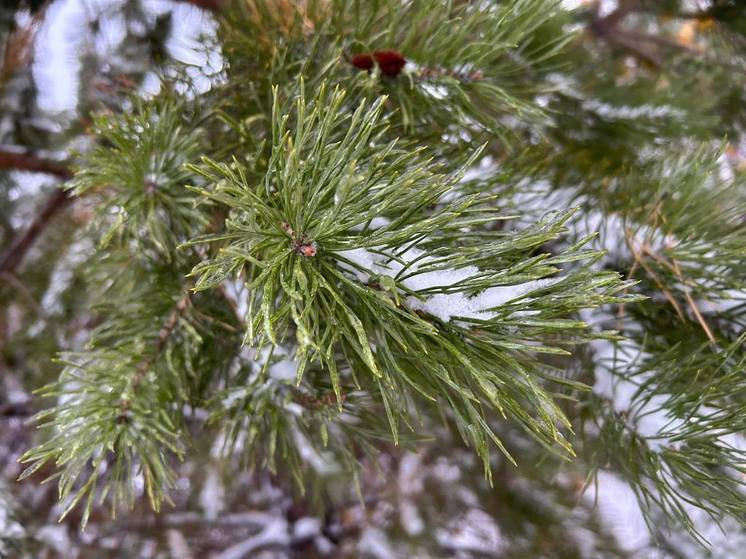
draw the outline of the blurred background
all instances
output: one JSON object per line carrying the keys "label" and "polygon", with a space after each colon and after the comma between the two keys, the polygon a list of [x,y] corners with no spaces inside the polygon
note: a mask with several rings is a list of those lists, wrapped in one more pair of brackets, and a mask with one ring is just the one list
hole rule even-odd
{"label": "blurred background", "polygon": [[[59,186],[71,177],[70,164],[76,152],[86,150],[91,114],[102,111],[127,111],[132,95],[151,96],[168,80],[189,96],[203,93],[223,80],[223,64],[216,36],[218,0],[3,0],[0,10],[0,370],[0,556],[12,558],[200,558],[239,559],[245,557],[400,557],[404,539],[412,557],[701,557],[704,550],[683,540],[664,549],[653,544],[631,489],[611,476],[600,480],[597,494],[579,493],[559,510],[543,506],[545,488],[505,470],[497,473],[497,486],[489,491],[474,455],[444,432],[441,441],[416,454],[390,449],[362,480],[363,502],[341,484],[333,507],[319,514],[309,499],[297,499],[289,487],[266,472],[243,472],[212,457],[211,440],[202,440],[181,466],[173,505],[157,516],[142,498],[134,510],[111,518],[109,510],[97,508],[85,532],[75,511],[60,524],[56,483],[39,484],[44,475],[17,484],[19,455],[33,444],[34,430],[28,418],[41,408],[31,392],[56,377],[60,367],[51,360],[59,351],[80,349],[98,317],[81,309],[85,287],[75,267],[93,249],[88,238],[77,234],[91,218],[84,198],[74,203]],[[640,43],[613,30],[616,1],[590,2],[567,0],[564,5],[574,10],[570,23],[580,32],[573,48],[584,50],[596,66],[578,69],[610,84],[632,79],[639,66],[660,64],[657,45]],[[737,138],[745,117],[743,84],[726,67],[710,85],[718,94],[704,99],[694,90],[690,98],[704,117],[691,120],[691,130],[707,128],[708,136]],[[713,6],[708,2],[686,4],[694,16],[671,21],[664,2],[653,2],[650,17],[667,29],[666,39],[689,49],[699,48],[699,41],[716,23],[712,15],[697,17]],[[705,527],[716,557],[744,557],[746,538],[736,533],[722,534],[715,526]],[[734,141],[724,153],[737,166],[746,161],[743,144]],[[557,514],[576,525],[571,540],[554,527]],[[711,35],[725,50],[740,35]],[[737,1],[718,4],[735,16],[746,7]],[[505,532],[523,544],[503,550]],[[594,109],[604,118],[618,120],[604,106]],[[738,21],[723,11],[719,22]],[[583,479],[566,479],[566,485],[582,485]],[[531,519],[527,524],[510,525],[516,518]],[[627,101],[644,105],[644,90],[640,98]],[[557,141],[568,142],[559,129]]]}

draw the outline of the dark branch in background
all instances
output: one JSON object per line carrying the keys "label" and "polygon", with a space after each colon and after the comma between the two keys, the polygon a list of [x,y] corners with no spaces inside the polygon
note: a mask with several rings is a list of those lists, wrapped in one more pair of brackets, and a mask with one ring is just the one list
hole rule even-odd
{"label": "dark branch in background", "polygon": [[223,0],[175,0],[178,2],[191,4],[196,6],[213,12],[218,12],[222,10]]}
{"label": "dark branch in background", "polygon": [[0,405],[0,419],[7,418],[23,417],[24,418],[31,415],[33,411],[31,404],[29,401],[22,402],[10,403]]}
{"label": "dark branch in background", "polygon": [[[71,197],[67,191],[58,188],[50,197],[24,231],[16,235],[4,252],[0,256],[0,273],[13,274],[20,264],[28,251],[55,215],[70,203]],[[25,171],[46,173],[68,181],[72,176],[72,171],[61,163],[41,158],[29,153],[17,152],[0,148],[0,169]]]}
{"label": "dark branch in background", "polygon": [[600,14],[600,3],[596,2],[593,7],[593,15],[589,27],[590,32],[613,48],[617,48],[629,51],[638,58],[658,67],[662,65],[662,60],[656,49],[645,44],[644,37],[639,33],[632,33],[622,28],[621,24],[627,16],[638,8],[637,0],[620,0],[617,8],[603,18]]}
{"label": "dark branch in background", "polygon": [[600,16],[600,3],[596,2],[593,7],[593,14],[589,27],[589,31],[598,38],[606,42],[609,46],[627,51],[639,59],[659,69],[663,64],[663,58],[660,52],[660,48],[671,48],[686,51],[692,51],[687,47],[661,36],[625,29],[621,25],[626,17],[634,13],[642,11],[642,6],[639,0],[619,0],[618,7],[606,16]]}
{"label": "dark branch in background", "polygon": [[[47,201],[25,231],[15,236],[5,251],[0,254],[0,274],[13,274],[23,260],[28,251],[54,216],[71,202],[71,198],[67,191],[58,188]],[[64,164],[38,157],[31,153],[0,147],[0,169],[46,173],[68,181],[72,176],[72,171]],[[12,52],[16,53],[12,66],[7,58],[8,52],[6,48],[6,59],[1,69],[3,80],[10,71],[27,62],[30,42],[37,25],[35,23],[26,33],[14,38],[20,46]],[[216,13],[222,9],[223,0],[176,0]],[[26,53],[22,57],[19,53]]]}
{"label": "dark branch in background", "polygon": [[72,172],[68,167],[61,163],[41,158],[32,154],[27,152],[15,151],[10,148],[6,148],[0,147],[0,169],[30,171],[50,174],[65,180],[72,178]]}
{"label": "dark branch in background", "polygon": [[706,20],[714,17],[714,12],[712,8],[701,11],[693,12],[683,12],[668,14],[674,17],[681,19],[687,19]]}
{"label": "dark branch in background", "polygon": [[185,290],[181,297],[169,315],[159,332],[155,344],[153,354],[141,362],[135,372],[132,382],[132,387],[133,391],[137,390],[149,370],[163,351],[168,341],[175,330],[179,320],[187,308],[190,304],[192,292],[191,285],[187,285]]}

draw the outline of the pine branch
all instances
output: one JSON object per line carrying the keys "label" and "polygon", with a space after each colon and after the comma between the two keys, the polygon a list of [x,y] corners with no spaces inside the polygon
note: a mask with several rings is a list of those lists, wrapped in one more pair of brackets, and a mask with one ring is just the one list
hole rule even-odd
{"label": "pine branch", "polygon": [[[182,296],[178,301],[162,326],[154,343],[152,351],[146,353],[147,357],[138,364],[132,377],[131,384],[131,393],[135,394],[149,371],[156,361],[161,355],[176,328],[180,318],[190,304],[192,291],[191,286],[188,282]],[[126,413],[129,409],[130,404],[128,399],[122,399],[119,405],[121,412],[117,420],[126,421],[127,419]]]}
{"label": "pine branch", "polygon": [[[576,308],[621,300],[613,294],[625,287],[615,274],[594,275],[581,267],[553,280],[535,281],[558,272],[562,263],[599,257],[581,250],[588,238],[563,254],[529,256],[530,252],[557,236],[572,212],[550,216],[524,231],[492,237],[482,227],[502,218],[487,196],[455,196],[463,170],[445,174],[396,142],[382,143],[383,126],[378,122],[386,100],[380,99],[371,107],[357,105],[353,113],[345,109],[346,95],[338,89],[327,95],[324,85],[307,101],[302,84],[292,110],[283,108],[275,89],[270,164],[263,178],[236,159],[231,166],[205,159],[205,165],[191,168],[204,176],[209,185],[196,191],[233,211],[225,232],[196,239],[190,243],[219,242],[223,245],[216,258],[200,263],[193,271],[198,291],[217,286],[231,275],[246,276],[250,289],[245,344],[275,348],[290,338],[296,344],[297,382],[314,363],[328,374],[338,405],[343,405],[341,385],[348,371],[381,397],[395,442],[411,410],[409,403],[417,393],[426,401],[447,401],[465,440],[477,449],[489,474],[488,440],[510,456],[487,422],[483,408],[492,409],[517,422],[543,444],[571,451],[560,430],[566,419],[541,385],[542,369],[527,353],[502,350],[511,347],[563,355],[564,349],[544,346],[536,337],[541,330],[561,337],[563,329],[583,328],[582,324],[561,318]],[[513,298],[479,312],[456,308],[448,317],[426,301],[451,296],[462,302],[479,292],[519,284]],[[513,325],[522,333],[505,338],[505,326]],[[522,293],[554,293],[554,297],[522,297]],[[435,377],[421,376],[421,370],[439,371]],[[449,272],[461,275],[456,283],[446,279]],[[417,287],[421,277],[430,277],[425,286]]]}
{"label": "pine branch", "polygon": [[138,366],[132,383],[133,391],[137,389],[153,362],[158,358],[176,327],[179,319],[183,314],[190,303],[191,295],[191,287],[188,283],[184,293],[177,303],[160,330],[154,345],[154,349],[149,358],[144,361]]}
{"label": "pine branch", "polygon": [[[488,478],[517,462],[516,481],[544,480],[541,505],[514,522],[538,524],[537,515],[564,530],[578,517],[560,503],[571,492],[546,474],[576,453],[571,478],[602,467],[614,469],[634,488],[649,519],[660,513],[692,531],[688,504],[743,519],[744,455],[725,439],[743,432],[744,307],[718,306],[723,299],[742,296],[746,285],[743,184],[685,151],[680,164],[661,157],[711,130],[691,115],[716,112],[706,100],[680,110],[678,96],[689,84],[638,82],[587,52],[589,58],[555,58],[569,38],[567,21],[552,0],[462,2],[331,0],[308,2],[181,0],[218,13],[227,81],[198,100],[174,99],[172,90],[151,101],[134,100],[131,113],[96,117],[92,136],[98,143],[84,154],[71,188],[95,201],[99,250],[82,264],[98,324],[85,351],[65,357],[60,381],[40,391],[57,405],[39,415],[47,439],[24,455],[29,474],[56,463],[64,514],[83,501],[85,523],[95,496],[131,506],[143,481],[154,509],[167,499],[192,421],[204,419],[230,464],[258,466],[314,492],[355,476],[362,461],[390,448],[452,433],[475,451]],[[616,11],[591,23],[591,32],[615,47],[662,66],[680,49],[666,38],[624,27],[632,18],[643,17],[641,1],[620,0]],[[506,135],[529,149],[556,135],[540,172],[527,157],[503,157]],[[603,390],[606,378],[627,389],[626,408]],[[588,328],[598,315],[626,334]],[[618,356],[628,343],[637,350],[633,360]],[[476,149],[485,140],[498,163]],[[206,225],[217,214],[220,227]],[[540,199],[526,201],[534,188]]]}

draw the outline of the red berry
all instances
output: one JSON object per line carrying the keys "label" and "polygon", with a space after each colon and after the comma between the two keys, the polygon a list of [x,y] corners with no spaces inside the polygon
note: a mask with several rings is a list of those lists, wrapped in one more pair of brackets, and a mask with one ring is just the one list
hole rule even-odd
{"label": "red berry", "polygon": [[351,60],[351,64],[357,68],[370,71],[374,65],[373,57],[368,54],[359,54],[354,56]]}
{"label": "red berry", "polygon": [[373,57],[378,65],[382,75],[392,77],[396,76],[400,73],[406,64],[406,60],[402,55],[395,51],[377,51],[373,53]]}

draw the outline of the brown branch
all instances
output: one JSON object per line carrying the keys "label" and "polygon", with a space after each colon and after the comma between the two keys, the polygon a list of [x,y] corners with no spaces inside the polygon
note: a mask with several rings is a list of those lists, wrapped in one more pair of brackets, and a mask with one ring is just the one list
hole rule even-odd
{"label": "brown branch", "polygon": [[700,21],[704,21],[710,19],[714,17],[714,12],[712,8],[704,10],[693,12],[676,12],[665,14],[678,19],[691,19]]}
{"label": "brown branch", "polygon": [[[182,295],[163,324],[155,341],[153,352],[139,363],[134,373],[131,384],[133,392],[135,392],[144,379],[147,373],[159,357],[175,330],[179,320],[191,303],[191,298],[193,294],[191,281],[184,284]],[[214,231],[224,218],[224,212],[218,212],[206,230]],[[120,405],[122,413],[119,418],[126,418],[126,414],[129,405],[126,400],[121,400]]]}
{"label": "brown branch", "polygon": [[[153,352],[141,361],[136,368],[132,377],[131,384],[131,392],[134,394],[142,383],[148,372],[160,356],[169,340],[176,329],[179,319],[190,304],[192,295],[191,286],[188,285],[181,297],[167,318],[160,330],[154,344]],[[128,414],[130,407],[130,402],[127,398],[122,398],[119,403],[119,414],[116,422],[125,423],[129,421]]]}
{"label": "brown branch", "polygon": [[713,344],[717,343],[716,339],[703,316],[701,313],[699,308],[691,294],[691,290],[686,287],[686,283],[681,272],[676,260],[672,259],[673,268],[678,278],[685,286],[684,291],[685,297],[690,306],[691,309],[700,325],[703,329],[708,338]]}
{"label": "brown branch", "polygon": [[35,34],[40,22],[40,17],[38,13],[28,25],[18,27],[7,35],[4,47],[4,54],[0,68],[0,87],[4,86],[7,80],[19,69],[27,66],[30,60]]}
{"label": "brown branch", "polygon": [[0,272],[0,279],[6,282],[13,287],[35,312],[39,318],[44,319],[45,317],[45,313],[43,309],[35,299],[26,286],[13,274],[6,272]]}
{"label": "brown branch", "polygon": [[[673,49],[697,56],[703,54],[696,49],[663,36],[626,29],[622,25],[628,15],[645,12],[644,5],[638,0],[619,0],[618,8],[604,17],[600,16],[600,3],[594,4],[593,16],[589,25],[589,31],[594,35],[607,43],[613,48],[625,50],[637,58],[648,63],[657,68],[662,67],[663,63],[662,49]],[[684,18],[707,19],[707,11],[688,14],[678,14],[673,17]]]}
{"label": "brown branch", "polygon": [[626,17],[635,10],[631,4],[621,2],[618,9],[601,18],[599,4],[595,5],[594,14],[589,25],[589,31],[598,38],[604,41],[612,47],[629,51],[637,57],[656,67],[660,67],[662,63],[661,58],[657,52],[648,48],[639,42],[639,37],[635,38],[629,36],[629,32],[622,28],[621,24]]}
{"label": "brown branch", "polygon": [[45,173],[55,176],[64,180],[70,179],[74,173],[65,165],[59,162],[44,159],[27,152],[21,152],[12,150],[12,148],[6,148],[0,147],[0,169],[17,170]]}
{"label": "brown branch", "polygon": [[602,18],[600,14],[600,5],[598,1],[594,6],[594,12],[589,27],[590,32],[614,48],[626,50],[639,59],[659,68],[663,65],[663,59],[660,52],[660,48],[673,48],[692,51],[685,46],[660,36],[623,28],[622,24],[629,15],[643,11],[642,4],[637,0],[619,0],[618,8]]}
{"label": "brown branch", "polygon": [[150,357],[142,361],[136,369],[132,382],[132,390],[136,390],[141,383],[150,368],[162,352],[175,329],[179,319],[190,304],[192,292],[190,286],[188,286],[171,312],[161,328],[156,339],[154,350]]}
{"label": "brown branch", "polygon": [[630,14],[636,11],[641,7],[637,0],[619,0],[617,8],[604,17],[600,17],[600,2],[596,2],[593,7],[594,11],[594,20],[601,23],[609,28],[616,27]]}
{"label": "brown branch", "polygon": [[58,188],[50,197],[29,225],[27,229],[13,240],[10,245],[0,256],[0,273],[6,273],[13,274],[20,264],[28,251],[55,215],[70,203],[72,199],[68,192]]}
{"label": "brown branch", "polygon": [[175,0],[178,2],[190,4],[206,10],[211,11],[216,13],[221,11],[223,6],[223,0]]}
{"label": "brown branch", "polygon": [[31,415],[33,411],[30,401],[23,401],[25,402],[8,403],[0,405],[0,418],[26,417]]}
{"label": "brown branch", "polygon": [[[71,197],[67,190],[57,189],[50,197],[28,226],[25,231],[16,235],[10,244],[0,256],[0,274],[13,274],[20,264],[28,251],[55,215],[70,203]],[[41,158],[26,152],[17,152],[7,149],[0,148],[0,169],[17,170],[46,173],[64,180],[70,179],[73,175],[72,171],[62,163]]]}

